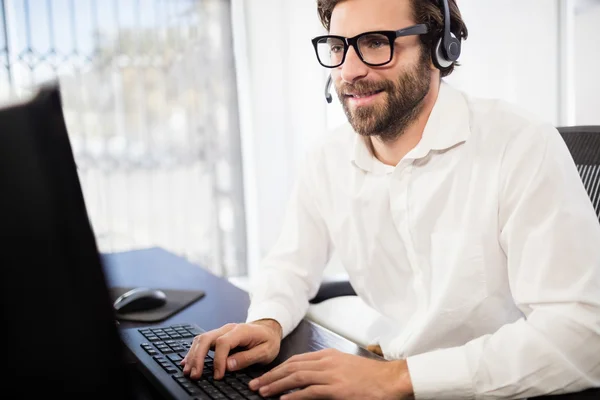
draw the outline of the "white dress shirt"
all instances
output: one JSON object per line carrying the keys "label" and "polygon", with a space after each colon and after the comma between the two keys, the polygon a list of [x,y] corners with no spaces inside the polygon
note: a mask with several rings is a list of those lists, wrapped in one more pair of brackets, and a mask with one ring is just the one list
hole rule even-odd
{"label": "white dress shirt", "polygon": [[253,278],[248,322],[268,317],[279,321],[286,337],[302,319],[321,282],[322,273],[334,249],[348,273],[352,286],[363,300],[382,315],[389,327],[378,339],[386,359],[406,359],[417,399],[509,399],[576,391],[600,385],[600,225],[571,156],[558,131],[552,125],[536,120],[502,101],[473,98],[443,82],[438,97],[420,142],[395,167],[382,164],[373,156],[364,140],[347,125],[329,134],[309,152],[294,189],[279,240],[263,262],[260,273]]}

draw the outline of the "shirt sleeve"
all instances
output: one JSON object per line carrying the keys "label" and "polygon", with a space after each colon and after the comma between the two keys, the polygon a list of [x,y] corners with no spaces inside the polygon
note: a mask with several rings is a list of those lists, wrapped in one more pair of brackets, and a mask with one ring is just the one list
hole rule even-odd
{"label": "shirt sleeve", "polygon": [[600,386],[600,224],[569,151],[558,131],[552,125],[526,130],[518,135],[506,149],[501,170],[499,222],[500,226],[499,241],[507,257],[507,273],[515,302],[525,317],[504,326],[494,333],[473,340],[461,347],[449,348],[409,357],[407,361],[416,399],[520,399],[542,395],[575,392]]}
{"label": "shirt sleeve", "polygon": [[282,327],[284,338],[297,326],[308,310],[309,300],[315,296],[318,291],[324,269],[330,258],[330,239],[327,228],[316,203],[314,192],[317,187],[315,180],[310,178],[310,163],[306,163],[299,173],[287,207],[280,236],[274,246],[261,263],[259,272],[252,278],[250,291],[251,303],[248,311],[247,322],[268,318],[278,321]]}

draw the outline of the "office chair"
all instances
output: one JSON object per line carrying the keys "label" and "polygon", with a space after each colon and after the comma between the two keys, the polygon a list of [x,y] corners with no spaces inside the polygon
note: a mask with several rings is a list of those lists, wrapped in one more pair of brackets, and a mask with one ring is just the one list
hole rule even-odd
{"label": "office chair", "polygon": [[572,155],[585,187],[589,195],[600,221],[600,126],[574,126],[572,127],[562,127],[558,128]]}
{"label": "office chair", "polygon": [[[342,324],[349,326],[362,326],[367,321],[373,318],[372,313],[364,303],[357,296],[349,280],[322,282],[317,294],[311,301],[307,316],[320,324],[345,337],[356,342],[360,345],[368,345],[366,335],[358,330],[348,329],[337,325]],[[598,126],[574,126],[557,128],[570,151],[600,221],[600,125]],[[344,321],[344,308],[351,308],[350,321]],[[353,315],[360,315],[360,322],[354,320]]]}

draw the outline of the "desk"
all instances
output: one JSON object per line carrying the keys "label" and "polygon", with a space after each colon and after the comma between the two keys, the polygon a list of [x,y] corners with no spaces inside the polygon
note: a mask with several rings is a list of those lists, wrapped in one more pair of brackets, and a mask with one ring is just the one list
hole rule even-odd
{"label": "desk", "polygon": [[[216,276],[206,270],[160,248],[151,248],[118,253],[106,254],[102,255],[109,286],[120,286],[125,287],[141,286],[171,289],[203,290],[206,294],[203,298],[167,320],[160,324],[194,323],[207,331],[218,328],[227,323],[245,322],[249,302],[248,294],[224,279]],[[283,340],[277,362],[283,361],[295,354],[326,348],[334,348],[347,353],[373,358],[379,357],[334,333],[307,320],[303,320],[293,332]],[[600,400],[600,390],[590,390],[581,393],[559,396],[545,397],[557,400]],[[156,399],[156,393],[143,382],[140,375],[138,385],[140,390],[144,392],[140,397],[144,399]],[[120,322],[122,327],[146,326],[150,324],[139,324],[128,322]]]}

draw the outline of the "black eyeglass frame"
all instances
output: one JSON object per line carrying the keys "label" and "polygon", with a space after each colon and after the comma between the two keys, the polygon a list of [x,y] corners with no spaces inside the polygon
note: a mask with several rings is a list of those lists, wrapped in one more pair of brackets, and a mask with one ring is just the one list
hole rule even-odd
{"label": "black eyeglass frame", "polygon": [[[351,38],[335,35],[325,35],[316,37],[311,40],[316,53],[317,59],[322,66],[326,68],[336,68],[342,65],[345,61],[349,47],[352,46],[362,62],[369,66],[376,67],[385,65],[389,63],[393,60],[394,48],[395,40],[400,37],[420,35],[427,34],[429,31],[427,24],[418,24],[395,31],[373,31],[365,32]],[[379,34],[387,37],[390,43],[390,58],[387,62],[375,64],[365,61],[361,52],[359,49],[358,42],[363,36],[372,35],[375,34]],[[344,53],[340,63],[336,65],[330,66],[323,63],[320,58],[318,48],[319,41],[327,38],[340,39],[344,44]]]}

